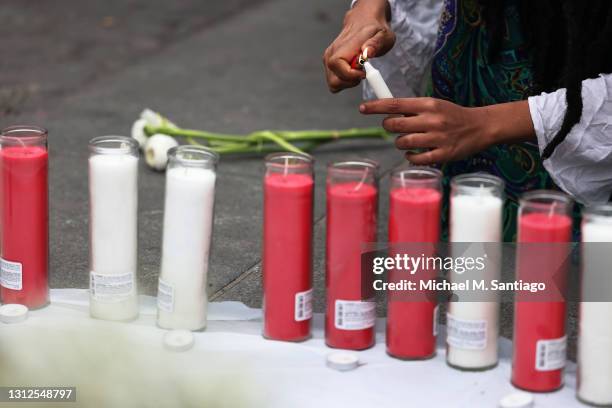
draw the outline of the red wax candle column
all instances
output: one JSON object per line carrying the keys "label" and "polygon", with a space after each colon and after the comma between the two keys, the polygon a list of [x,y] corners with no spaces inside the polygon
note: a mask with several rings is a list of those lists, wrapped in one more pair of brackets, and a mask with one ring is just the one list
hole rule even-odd
{"label": "red wax candle column", "polygon": [[[554,296],[551,290],[537,298],[529,294],[517,294],[515,305],[512,382],[516,387],[535,392],[551,392],[563,386],[563,369],[565,365],[566,345],[566,304],[564,299],[559,296]],[[569,242],[571,238],[572,221],[571,216],[572,200],[560,192],[540,190],[527,193],[521,198],[518,219],[518,242],[516,279],[528,282],[546,281],[547,287],[558,285],[563,288],[566,274],[563,264],[569,253]]]}
{"label": "red wax candle column", "polygon": [[[433,256],[434,246],[424,245],[426,243],[438,243],[440,236],[440,219],[442,195],[441,190],[442,173],[436,169],[416,166],[396,170],[392,173],[391,180],[388,237],[391,246],[390,257],[397,253],[418,256],[422,255]],[[387,293],[388,311],[386,333],[386,341],[387,353],[394,357],[405,359],[425,359],[435,356],[437,328],[437,303],[433,294],[419,293],[408,295],[400,293]],[[419,270],[415,274],[416,279],[433,279],[436,275],[436,270]],[[389,277],[390,282],[411,279],[408,273],[391,271]],[[400,245],[396,250],[392,246],[405,243],[409,245]]]}
{"label": "red wax candle column", "polygon": [[325,332],[326,342],[329,347],[357,350],[369,348],[374,344],[375,304],[373,300],[362,300],[362,285],[361,266],[362,244],[376,241],[378,188],[377,181],[378,164],[370,160],[337,162],[328,167],[327,185],[327,236],[326,259],[326,315]]}
{"label": "red wax candle column", "polygon": [[0,137],[0,207],[2,236],[1,241],[0,296],[4,303],[19,303],[33,309],[45,306],[48,302],[48,169],[47,130],[32,126],[15,126],[4,129]]}
{"label": "red wax candle column", "polygon": [[264,179],[263,273],[264,305],[264,319],[263,336],[269,339],[287,341],[301,341],[310,337],[312,312],[312,236],[313,214],[313,162],[310,156],[291,153],[275,153],[266,157],[266,173]]}

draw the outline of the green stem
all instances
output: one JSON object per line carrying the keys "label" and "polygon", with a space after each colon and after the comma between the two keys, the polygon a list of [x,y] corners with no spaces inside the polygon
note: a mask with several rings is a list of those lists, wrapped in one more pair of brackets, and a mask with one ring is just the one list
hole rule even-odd
{"label": "green stem", "polygon": [[156,133],[160,133],[175,137],[196,138],[201,138],[213,141],[238,142],[244,139],[244,136],[238,135],[234,135],[222,134],[190,129],[185,129],[170,127],[154,127],[146,126],[145,131],[149,136]]}
{"label": "green stem", "polygon": [[253,141],[259,141],[262,139],[266,139],[270,141],[275,143],[286,150],[296,153],[303,154],[304,152],[292,144],[288,142],[284,139],[271,131],[261,131],[250,134],[246,139]]}
{"label": "green stem", "polygon": [[355,128],[343,130],[318,130],[296,131],[276,131],[275,133],[287,140],[293,141],[300,140],[316,140],[350,138],[375,138],[389,139],[391,136],[383,128],[375,127],[369,128]]}

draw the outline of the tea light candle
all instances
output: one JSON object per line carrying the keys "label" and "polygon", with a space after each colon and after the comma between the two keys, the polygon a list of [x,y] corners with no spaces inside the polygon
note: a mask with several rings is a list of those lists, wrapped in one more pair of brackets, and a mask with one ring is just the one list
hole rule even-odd
{"label": "tea light candle", "polygon": [[0,270],[0,297],[4,303],[18,303],[33,309],[45,306],[48,302],[48,169],[47,130],[33,126],[13,126],[3,130],[0,135],[0,225],[2,226]]}
{"label": "tea light candle", "polygon": [[[535,392],[551,392],[563,386],[563,369],[566,361],[565,310],[565,301],[554,299],[547,301],[543,299],[522,301],[521,297],[529,295],[516,294],[515,301],[512,382],[517,388]],[[554,191],[539,190],[524,194],[520,201],[518,220],[518,242],[516,279],[528,282],[545,280],[550,283],[554,279],[555,283],[561,285],[567,271],[563,269],[562,261],[569,255],[569,243],[571,236],[572,219],[570,215],[573,202],[567,195]],[[549,242],[552,245],[541,245]]]}
{"label": "tea light candle", "polygon": [[169,162],[166,174],[166,184],[161,269],[158,290],[158,317],[157,322],[160,327],[168,329],[201,330],[205,328],[208,302],[207,291],[207,278],[212,231],[216,176],[217,154],[203,147],[183,145],[172,149],[168,152]]}
{"label": "tea light candle", "polygon": [[612,279],[609,275],[609,267],[612,263],[612,205],[600,205],[586,209],[583,213],[582,232],[583,249],[582,274],[582,300],[580,304],[578,346],[578,386],[577,395],[580,400],[592,405],[603,406],[612,406],[612,325],[604,322],[612,322],[612,302],[607,302],[602,299],[593,299],[594,294],[587,292],[590,287],[611,287]]}
{"label": "tea light candle", "polygon": [[[440,236],[440,217],[442,197],[441,186],[442,173],[437,169],[413,166],[406,168],[399,168],[392,173],[391,180],[388,234],[388,240],[391,245],[399,243],[438,243]],[[402,299],[403,294],[387,293],[386,349],[389,355],[402,359],[424,359],[435,356],[437,312],[437,301],[433,300]],[[419,279],[434,279],[437,274],[435,270],[419,270],[414,274]],[[407,278],[407,273],[393,271],[389,273],[389,281],[394,282]],[[424,253],[425,257],[433,255],[433,247],[431,253]],[[422,253],[419,244],[418,255]],[[400,255],[405,252],[398,248]],[[392,250],[389,256],[395,256]]]}
{"label": "tea light candle", "polygon": [[377,177],[378,166],[376,162],[364,160],[336,162],[328,167],[327,186],[326,298],[325,339],[328,346],[336,348],[359,350],[371,347],[375,340],[374,326],[376,317],[374,300],[362,300],[362,277],[361,264],[362,244],[376,242],[377,220],[378,183]]}
{"label": "tea light candle", "polygon": [[90,153],[89,164],[90,224],[90,313],[92,317],[107,320],[128,320],[136,318],[138,314],[137,281],[137,238],[138,188],[138,143],[132,138],[117,136],[103,136],[92,139],[89,144]]}
{"label": "tea light candle", "polygon": [[263,311],[264,315],[263,336],[269,339],[284,341],[301,341],[310,337],[312,312],[312,255],[313,199],[314,186],[312,157],[306,155],[291,153],[274,153],[266,157],[265,165],[266,169],[263,185],[264,192],[263,237],[263,282],[264,298]]}
{"label": "tea light candle", "polygon": [[[451,183],[450,224],[450,242],[455,243],[496,243],[502,241],[503,181],[497,177],[486,174],[475,173],[455,177]],[[447,362],[450,366],[464,370],[484,370],[494,367],[498,360],[499,303],[487,301],[449,302],[447,321],[448,330],[447,343]],[[498,279],[500,274],[500,266],[494,257],[488,257],[486,264],[485,279]],[[464,277],[451,272],[450,280],[471,279],[470,272],[465,272]],[[474,256],[483,256],[482,245],[477,245],[479,252]]]}

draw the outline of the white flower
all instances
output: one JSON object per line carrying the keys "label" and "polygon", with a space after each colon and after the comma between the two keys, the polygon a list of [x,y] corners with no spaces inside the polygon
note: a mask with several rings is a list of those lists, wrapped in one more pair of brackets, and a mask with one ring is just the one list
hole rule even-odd
{"label": "white flower", "polygon": [[145,151],[145,159],[147,164],[152,168],[159,171],[163,171],[167,165],[168,159],[167,152],[172,148],[178,146],[178,142],[170,136],[162,134],[155,134],[146,140]]}
{"label": "white flower", "polygon": [[140,118],[146,121],[146,124],[152,127],[162,127],[177,128],[177,126],[159,113],[152,110],[146,107],[140,114]]}
{"label": "white flower", "polygon": [[144,119],[137,119],[133,124],[131,130],[131,135],[139,144],[140,149],[144,149],[146,143],[148,138],[144,130],[147,123]]}
{"label": "white flower", "polygon": [[146,107],[141,113],[139,118],[133,123],[131,131],[132,138],[138,141],[140,148],[144,150],[148,137],[145,131],[145,127],[148,126],[156,128],[158,127],[177,128],[175,124],[160,114]]}

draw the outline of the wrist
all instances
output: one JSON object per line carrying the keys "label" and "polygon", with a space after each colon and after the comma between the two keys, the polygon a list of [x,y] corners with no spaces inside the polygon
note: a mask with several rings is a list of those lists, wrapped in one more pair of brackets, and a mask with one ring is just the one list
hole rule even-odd
{"label": "wrist", "polygon": [[364,15],[375,18],[380,21],[390,21],[390,6],[387,0],[357,0],[352,3],[351,10],[348,12],[350,13],[354,11],[359,14]]}
{"label": "wrist", "polygon": [[520,101],[516,102],[506,103],[474,108],[481,112],[479,113],[483,143],[488,147],[499,144],[510,144],[528,141],[535,138],[535,134],[527,101]]}

